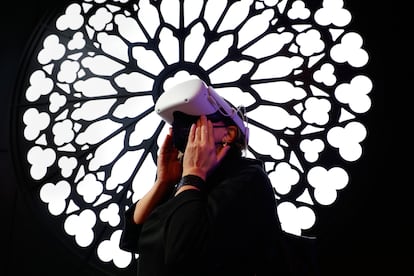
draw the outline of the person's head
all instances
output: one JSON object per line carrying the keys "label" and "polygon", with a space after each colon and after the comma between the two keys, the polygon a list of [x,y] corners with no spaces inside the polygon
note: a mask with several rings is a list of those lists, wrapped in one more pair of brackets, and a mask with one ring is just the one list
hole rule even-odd
{"label": "person's head", "polygon": [[[207,119],[212,122],[215,142],[217,147],[222,146],[226,144],[231,146],[238,150],[240,153],[247,147],[247,138],[238,126],[234,122],[231,118],[224,115],[218,111],[214,113],[206,115]],[[179,111],[175,111],[173,115],[174,119],[172,125],[174,146],[183,153],[186,146],[191,125],[197,121],[200,116],[189,115]]]}
{"label": "person's head", "polygon": [[245,125],[243,110],[236,109],[233,105],[221,97],[211,87],[207,87],[204,82],[198,79],[194,79],[179,84],[164,92],[157,101],[155,108],[156,112],[168,123],[172,125],[173,131],[173,139],[175,147],[183,152],[187,142],[189,130],[192,124],[196,122],[201,115],[206,115],[207,119],[212,121],[215,140],[217,146],[227,144],[237,149],[241,153],[247,147],[248,135],[248,129]]}

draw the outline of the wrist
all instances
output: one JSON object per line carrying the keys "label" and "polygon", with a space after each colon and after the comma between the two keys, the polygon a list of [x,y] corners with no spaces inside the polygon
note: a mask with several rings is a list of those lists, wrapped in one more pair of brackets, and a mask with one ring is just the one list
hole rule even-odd
{"label": "wrist", "polygon": [[153,189],[161,193],[165,193],[169,191],[174,188],[175,183],[170,181],[162,181],[157,179],[152,187],[152,189]]}
{"label": "wrist", "polygon": [[182,175],[182,177],[189,175],[193,175],[199,177],[203,180],[204,180],[205,182],[207,173],[202,170],[197,168],[195,168],[191,169],[183,170]]}
{"label": "wrist", "polygon": [[187,174],[183,176],[177,185],[177,192],[180,188],[184,187],[187,188],[194,187],[198,190],[201,191],[205,191],[206,189],[206,184],[204,180],[204,179],[197,175],[191,174]]}

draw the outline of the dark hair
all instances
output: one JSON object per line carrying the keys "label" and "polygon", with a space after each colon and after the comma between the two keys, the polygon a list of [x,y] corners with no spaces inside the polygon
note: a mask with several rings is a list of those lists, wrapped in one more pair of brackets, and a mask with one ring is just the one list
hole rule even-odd
{"label": "dark hair", "polygon": [[[220,121],[224,123],[227,126],[236,126],[237,130],[236,138],[235,139],[231,146],[235,147],[240,153],[241,154],[243,150],[247,150],[247,141],[246,137],[243,133],[243,132],[237,125],[230,116],[227,116],[223,114],[219,111],[216,112],[206,117],[212,121],[212,122],[216,122]],[[244,117],[240,110],[239,109],[235,109],[237,113],[237,117],[238,116],[243,119]]]}

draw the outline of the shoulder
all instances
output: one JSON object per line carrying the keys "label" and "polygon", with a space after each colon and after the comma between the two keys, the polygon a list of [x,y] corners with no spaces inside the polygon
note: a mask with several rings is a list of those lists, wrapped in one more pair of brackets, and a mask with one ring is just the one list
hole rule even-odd
{"label": "shoulder", "polygon": [[241,162],[240,171],[241,176],[244,180],[246,187],[250,192],[255,193],[255,192],[263,195],[266,194],[266,197],[271,194],[271,197],[274,197],[274,189],[270,179],[262,161],[256,159],[246,158],[242,158]]}
{"label": "shoulder", "polygon": [[254,177],[268,178],[266,171],[265,171],[263,162],[261,160],[244,157],[240,159],[239,166],[239,171],[250,175]]}

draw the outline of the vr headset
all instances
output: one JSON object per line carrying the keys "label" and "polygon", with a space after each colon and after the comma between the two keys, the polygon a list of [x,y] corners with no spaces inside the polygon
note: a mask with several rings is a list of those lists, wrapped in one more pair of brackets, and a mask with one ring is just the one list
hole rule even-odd
{"label": "vr headset", "polygon": [[240,110],[233,107],[216,92],[212,87],[208,86],[200,79],[192,79],[176,85],[162,93],[155,105],[155,112],[159,115],[168,123],[173,126],[173,136],[174,142],[177,148],[182,151],[185,149],[190,126],[198,119],[200,115],[205,115],[212,121],[218,120],[229,121],[237,126],[244,136],[247,144],[249,134],[248,129],[243,119],[244,115]]}

